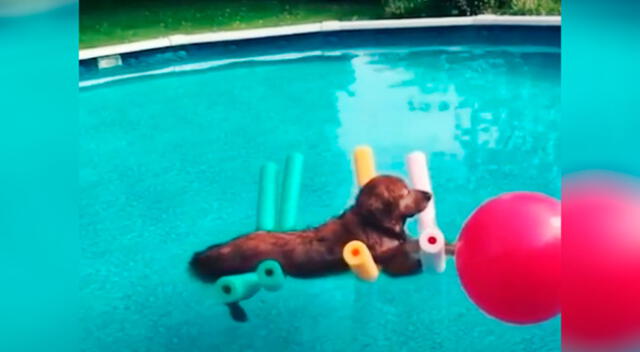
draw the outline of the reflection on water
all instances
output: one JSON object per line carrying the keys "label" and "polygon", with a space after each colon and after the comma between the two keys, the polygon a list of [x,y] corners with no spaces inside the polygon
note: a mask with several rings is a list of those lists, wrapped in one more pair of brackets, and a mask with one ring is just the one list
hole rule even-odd
{"label": "reflection on water", "polygon": [[[462,154],[462,148],[455,138],[456,128],[455,114],[459,99],[453,86],[437,87],[428,82],[425,86],[407,83],[416,79],[415,73],[396,61],[385,60],[384,55],[374,57],[363,55],[350,60],[354,69],[355,82],[350,86],[348,91],[338,93],[338,106],[341,125],[339,132],[339,144],[346,150],[352,150],[357,144],[369,144],[379,148],[395,150],[429,143],[431,150],[454,154]],[[424,88],[433,91],[425,93]]]}
{"label": "reflection on water", "polygon": [[559,52],[551,50],[538,52],[526,50],[490,50],[457,48],[456,50],[422,50],[359,55],[351,60],[355,81],[347,90],[337,93],[337,102],[341,124],[339,131],[340,146],[347,152],[359,144],[370,144],[382,155],[393,155],[393,160],[379,159],[381,169],[393,170],[401,156],[415,149],[422,149],[429,153],[435,169],[444,168],[442,173],[435,176],[471,189],[487,189],[493,192],[511,190],[499,184],[509,178],[509,187],[543,191],[555,195],[559,192],[557,156],[557,124],[560,112],[559,76]]}

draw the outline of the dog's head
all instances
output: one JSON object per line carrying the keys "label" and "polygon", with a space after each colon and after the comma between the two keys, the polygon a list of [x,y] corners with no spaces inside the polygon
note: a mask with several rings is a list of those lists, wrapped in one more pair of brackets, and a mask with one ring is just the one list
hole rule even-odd
{"label": "dog's head", "polygon": [[411,217],[423,211],[427,206],[432,197],[431,193],[414,189],[410,189],[402,179],[394,176],[382,175],[373,178],[363,186],[358,195],[355,207],[357,212],[366,218],[365,220],[378,226],[383,227],[398,233],[403,232],[404,225],[407,218]]}

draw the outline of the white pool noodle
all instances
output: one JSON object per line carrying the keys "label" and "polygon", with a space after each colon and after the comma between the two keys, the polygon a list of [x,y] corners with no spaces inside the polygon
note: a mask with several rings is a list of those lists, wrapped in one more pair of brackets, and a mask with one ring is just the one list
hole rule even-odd
{"label": "white pool noodle", "polygon": [[[413,187],[415,189],[428,192],[433,194],[426,156],[423,152],[416,151],[409,154],[406,159],[410,180]],[[421,233],[427,230],[431,227],[435,226],[435,200],[432,198],[427,207],[424,211],[417,215],[419,232]]]}
{"label": "white pool noodle", "polygon": [[445,242],[444,234],[436,227],[434,227],[420,234],[419,239],[419,243],[421,250],[420,255],[423,271],[440,273],[444,272],[446,265]]}
{"label": "white pool noodle", "polygon": [[406,160],[410,179],[414,189],[430,192],[433,197],[424,211],[417,215],[418,221],[418,229],[420,233],[419,240],[421,250],[420,254],[424,272],[435,272],[440,273],[444,271],[446,266],[445,239],[441,231],[437,226],[435,214],[435,199],[429,174],[427,159],[425,153],[417,151],[408,154]]}

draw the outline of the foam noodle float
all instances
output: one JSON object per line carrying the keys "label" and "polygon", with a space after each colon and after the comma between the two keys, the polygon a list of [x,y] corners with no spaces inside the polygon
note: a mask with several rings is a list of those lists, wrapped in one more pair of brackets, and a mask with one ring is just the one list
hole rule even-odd
{"label": "foam noodle float", "polygon": [[365,184],[372,178],[376,176],[375,163],[372,149],[368,146],[357,146],[354,151],[354,158],[356,174],[357,184],[361,187]]}
{"label": "foam noodle float", "polygon": [[424,272],[441,273],[445,271],[446,267],[445,239],[443,233],[436,228],[420,233],[419,240],[421,264]]}
{"label": "foam noodle float", "polygon": [[257,225],[257,230],[271,231],[275,229],[276,223],[277,197],[277,166],[273,162],[269,162],[264,164],[261,170],[260,175],[259,192],[258,196]]}
{"label": "foam noodle float", "polygon": [[216,298],[222,303],[230,303],[248,299],[255,295],[259,290],[261,286],[257,274],[252,272],[243,274],[227,276],[220,278],[216,283],[214,287]]}
{"label": "foam noodle float", "polygon": [[260,173],[257,210],[257,230],[270,231],[287,231],[291,230],[295,227],[297,214],[297,210],[302,178],[302,174],[304,157],[298,153],[293,153],[288,156],[286,161],[282,183],[281,192],[278,198],[277,176],[278,178],[277,166],[271,162],[265,163],[261,169]]}
{"label": "foam noodle float", "polygon": [[456,265],[462,285],[471,300],[489,315],[504,321],[516,324],[532,324],[547,320],[559,314],[560,310],[560,276],[561,262],[560,201],[540,193],[526,192],[512,192],[490,199],[474,211],[463,226],[456,249]]}
{"label": "foam noodle float", "polygon": [[276,291],[282,288],[284,283],[285,277],[284,273],[280,265],[277,261],[273,260],[266,260],[260,264],[256,270],[258,281],[261,287],[268,291]]}
{"label": "foam noodle float", "polygon": [[274,260],[267,260],[260,263],[255,272],[226,276],[219,279],[215,284],[214,288],[216,297],[222,303],[232,303],[251,298],[262,288],[268,291],[277,291],[283,286],[285,278],[284,273],[279,263]]}
{"label": "foam noodle float", "polygon": [[284,231],[292,230],[295,226],[297,214],[297,209],[302,177],[303,163],[304,159],[302,154],[298,153],[293,153],[288,156],[286,161],[282,188],[282,192],[280,201],[279,230]]}
{"label": "foam noodle float", "polygon": [[[444,272],[446,266],[445,239],[436,222],[435,209],[435,198],[433,198],[424,211],[417,215],[419,233],[419,243],[421,250],[420,254],[423,271],[440,273]],[[422,152],[416,151],[407,155],[406,161],[409,175],[413,188],[431,193],[433,193],[426,155]]]}
{"label": "foam noodle float", "polygon": [[379,269],[366,245],[363,242],[355,240],[348,243],[343,249],[343,258],[350,268],[360,279],[371,282],[376,281],[379,275]]}

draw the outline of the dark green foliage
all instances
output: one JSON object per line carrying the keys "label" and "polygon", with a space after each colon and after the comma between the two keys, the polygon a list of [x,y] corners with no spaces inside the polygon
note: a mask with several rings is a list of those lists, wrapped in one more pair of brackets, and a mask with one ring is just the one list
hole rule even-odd
{"label": "dark green foliage", "polygon": [[388,17],[421,17],[456,16],[477,15],[486,13],[518,15],[556,15],[560,14],[561,8],[561,4],[560,0],[382,0],[384,10],[384,14]]}
{"label": "dark green foliage", "polygon": [[485,12],[490,6],[490,0],[453,0],[455,7],[460,11],[462,15],[477,15]]}
{"label": "dark green foliage", "polygon": [[512,15],[560,15],[560,0],[80,0],[80,47],[86,47],[104,45],[151,38],[179,33],[190,33],[220,30],[230,30],[335,20],[342,21],[387,18],[434,17],[475,15],[486,13]]}

